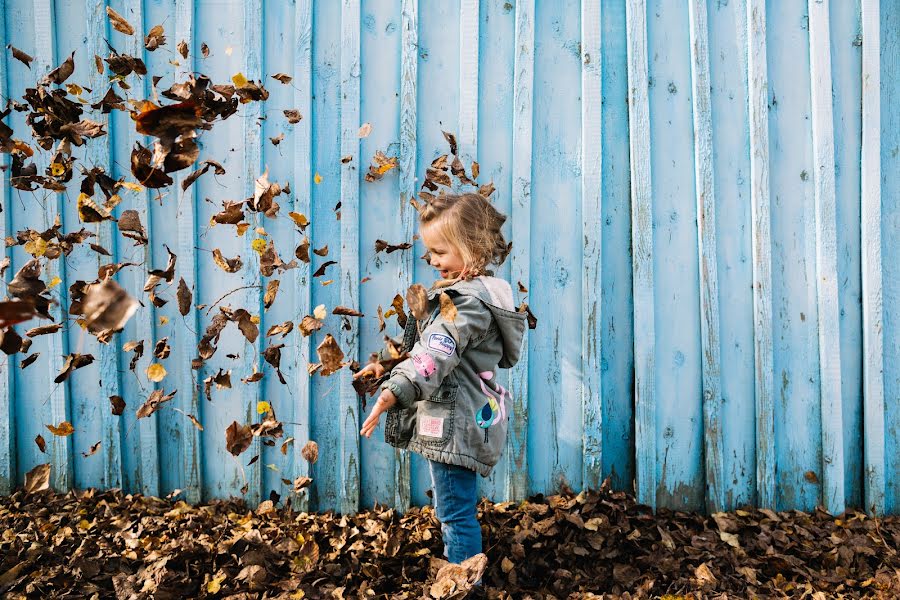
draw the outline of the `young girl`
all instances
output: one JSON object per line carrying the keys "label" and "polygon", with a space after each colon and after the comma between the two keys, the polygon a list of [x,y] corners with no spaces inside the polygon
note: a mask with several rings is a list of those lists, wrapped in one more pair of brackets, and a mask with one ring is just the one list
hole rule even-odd
{"label": "young girl", "polygon": [[[506,218],[481,195],[471,193],[436,197],[420,211],[420,236],[429,253],[429,262],[441,275],[428,294],[430,317],[418,323],[410,316],[405,332],[403,349],[410,357],[394,367],[360,432],[369,438],[386,411],[385,441],[394,446],[414,450],[428,460],[432,481],[434,510],[441,525],[447,560],[455,564],[482,552],[481,530],[477,518],[476,472],[487,478],[505,446],[511,396],[496,380],[496,367],[511,368],[518,360],[526,326],[526,315],[515,311],[511,287],[506,281],[493,277],[486,267],[503,263],[509,251],[500,229]],[[380,377],[385,369],[374,362],[356,374]],[[447,293],[456,310],[441,307],[440,294]]]}

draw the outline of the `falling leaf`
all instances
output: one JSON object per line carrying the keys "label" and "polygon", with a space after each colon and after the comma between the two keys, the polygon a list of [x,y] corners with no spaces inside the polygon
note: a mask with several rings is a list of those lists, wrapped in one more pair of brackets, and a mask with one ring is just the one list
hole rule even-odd
{"label": "falling leaf", "polygon": [[201,44],[201,52],[202,56],[205,60],[209,55],[209,48],[208,46],[205,42]]}
{"label": "falling leaf", "polygon": [[331,334],[327,334],[317,348],[317,353],[323,367],[321,375],[327,376],[341,368],[344,354]]}
{"label": "falling leaf", "polygon": [[163,380],[167,374],[166,370],[162,364],[154,363],[149,365],[146,369],[146,374],[149,380],[157,383]]}
{"label": "falling leaf", "polygon": [[121,416],[124,412],[125,407],[126,409],[126,404],[124,400],[121,396],[117,395],[111,395],[109,398],[111,405],[111,413],[116,416]]}
{"label": "falling leaf", "polygon": [[42,435],[38,434],[35,438],[35,442],[39,449],[42,453],[46,453],[46,443]]}
{"label": "falling leaf", "polygon": [[429,313],[428,309],[427,292],[423,286],[419,284],[413,284],[408,289],[406,296],[406,303],[409,308],[411,313],[416,320],[421,321],[427,319]]}
{"label": "falling leaf", "polygon": [[135,32],[134,28],[118,13],[107,5],[106,12],[114,29],[126,35],[133,35]]}
{"label": "falling leaf", "polygon": [[49,480],[51,465],[48,463],[38,465],[25,474],[25,491],[28,493],[33,493],[49,489]]}
{"label": "falling leaf", "polygon": [[305,316],[297,327],[304,337],[308,337],[315,331],[319,330],[324,325],[323,321],[310,316]]}
{"label": "falling leaf", "polygon": [[160,24],[152,27],[145,38],[144,43],[145,48],[149,51],[153,51],[165,44],[166,39],[164,35],[164,31],[163,26]]}
{"label": "falling leaf", "polygon": [[136,417],[137,419],[148,417],[158,410],[162,404],[170,401],[175,395],[177,390],[173,390],[170,394],[164,395],[163,390],[153,390],[147,400],[136,412]]}
{"label": "falling leaf", "polygon": [[276,146],[278,146],[285,136],[283,132],[278,135],[274,137],[269,138],[272,144]]}
{"label": "falling leaf", "polygon": [[326,245],[319,249],[315,249],[314,248],[313,253],[321,257],[325,257],[327,256],[329,251],[328,249],[328,245],[326,243]]}
{"label": "falling leaf", "polygon": [[308,218],[304,215],[300,213],[294,212],[289,212],[288,215],[299,228],[303,231],[309,224]]}
{"label": "falling leaf", "polygon": [[322,176],[317,172],[316,172],[313,179],[315,184],[320,184],[323,180]]}
{"label": "falling leaf", "polygon": [[337,264],[337,261],[327,261],[320,266],[313,275],[314,279],[320,277],[324,275],[327,268],[332,265]]}
{"label": "falling leaf", "polygon": [[271,76],[272,78],[277,80],[283,84],[288,84],[292,81],[292,77],[286,74],[282,73],[277,73]]}
{"label": "falling leaf", "polygon": [[337,315],[349,316],[358,317],[364,317],[365,315],[357,310],[341,306],[338,306],[333,309],[332,314]]}
{"label": "falling leaf", "polygon": [[243,265],[243,264],[239,255],[231,259],[227,259],[224,257],[219,249],[213,249],[213,257],[214,261],[220,268],[229,273],[233,273],[239,270]]}
{"label": "falling leaf", "polygon": [[65,356],[65,362],[63,368],[54,380],[54,383],[63,383],[73,371],[88,365],[94,361],[94,357],[90,354],[86,355],[75,353]]}
{"label": "falling leaf", "polygon": [[65,437],[70,435],[74,433],[74,427],[70,422],[66,421],[62,421],[58,426],[50,425],[46,425],[46,428],[51,431],[54,435],[59,436]]}
{"label": "falling leaf", "polygon": [[369,136],[372,130],[372,125],[369,123],[365,123],[359,128],[358,135],[359,138],[365,138]]}
{"label": "falling leaf", "polygon": [[29,55],[15,47],[11,44],[7,44],[7,49],[11,50],[13,57],[18,60],[24,64],[30,69],[30,64],[34,59]]}
{"label": "falling leaf", "polygon": [[180,278],[176,294],[178,304],[179,312],[182,316],[186,316],[191,311],[192,294],[183,278]]}
{"label": "falling leaf", "polygon": [[264,309],[268,310],[271,307],[275,300],[279,289],[280,284],[280,280],[276,279],[268,281],[266,291],[264,295]]}
{"label": "falling leaf", "polygon": [[818,484],[819,480],[815,472],[813,471],[808,471],[804,473],[804,478],[809,482],[814,484]]}
{"label": "falling leaf", "polygon": [[268,412],[271,408],[270,404],[266,401],[259,401],[256,408],[257,414],[264,414]]}
{"label": "falling leaf", "polygon": [[380,239],[375,241],[375,247],[376,253],[381,253],[379,252],[385,251],[389,254],[396,251],[401,250],[406,250],[412,248],[412,244],[408,242],[403,243],[399,244],[390,244],[390,243]]}
{"label": "falling leaf", "polygon": [[188,44],[183,40],[176,45],[177,50],[185,60],[188,58],[189,51]]}
{"label": "falling leaf", "polygon": [[440,294],[440,314],[443,319],[448,322],[454,322],[457,315],[457,309],[451,298],[445,291]]}
{"label": "falling leaf", "polygon": [[232,455],[237,456],[249,448],[251,444],[253,435],[249,426],[239,424],[234,420],[227,428],[225,432],[226,440],[226,448]]}
{"label": "falling leaf", "polygon": [[299,122],[302,118],[302,116],[298,110],[294,109],[288,109],[283,111],[284,116],[285,116],[290,124],[295,124]]}
{"label": "falling leaf", "polygon": [[308,264],[311,260],[309,254],[310,242],[308,238],[304,238],[303,242],[296,248],[295,252],[295,256],[300,260]]}
{"label": "falling leaf", "polygon": [[83,452],[81,453],[83,457],[87,457],[91,456],[95,454],[102,444],[102,440],[92,445],[87,452]]}
{"label": "falling leaf", "polygon": [[74,56],[75,52],[73,51],[68,58],[60,65],[51,71],[41,80],[41,84],[46,85],[51,84],[49,83],[61,84],[73,74],[75,66],[74,63]]}
{"label": "falling leaf", "polygon": [[186,414],[187,418],[190,419],[193,424],[199,431],[203,431],[204,429],[200,422],[198,420],[194,415],[190,414]]}
{"label": "falling leaf", "polygon": [[309,440],[304,446],[301,451],[301,455],[308,463],[313,464],[318,461],[319,452],[318,445],[315,441]]}

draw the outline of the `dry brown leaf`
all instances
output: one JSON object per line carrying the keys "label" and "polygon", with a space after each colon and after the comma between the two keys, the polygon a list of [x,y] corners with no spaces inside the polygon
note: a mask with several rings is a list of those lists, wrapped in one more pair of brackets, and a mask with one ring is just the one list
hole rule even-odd
{"label": "dry brown leaf", "polygon": [[445,292],[440,293],[440,314],[445,321],[454,322],[458,312],[456,307],[449,295]]}
{"label": "dry brown leaf", "polygon": [[109,17],[112,27],[123,34],[129,35],[133,35],[135,32],[134,28],[128,22],[125,18],[107,5],[106,12]]}

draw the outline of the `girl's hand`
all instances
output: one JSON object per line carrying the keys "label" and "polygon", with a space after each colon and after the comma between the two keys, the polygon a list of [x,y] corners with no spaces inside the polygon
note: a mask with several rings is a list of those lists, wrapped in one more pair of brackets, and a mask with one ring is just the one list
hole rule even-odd
{"label": "girl's hand", "polygon": [[384,389],[380,394],[369,415],[363,424],[359,435],[369,438],[374,430],[379,424],[381,414],[395,405],[397,400],[394,394],[389,390]]}
{"label": "girl's hand", "polygon": [[369,373],[374,378],[379,378],[386,372],[385,368],[378,362],[368,364],[353,375],[353,381]]}

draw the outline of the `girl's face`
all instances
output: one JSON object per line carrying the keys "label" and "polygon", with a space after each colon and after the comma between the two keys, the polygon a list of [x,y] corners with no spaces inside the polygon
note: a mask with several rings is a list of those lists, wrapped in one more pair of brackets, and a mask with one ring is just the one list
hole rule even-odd
{"label": "girl's face", "polygon": [[438,228],[431,223],[421,227],[420,232],[422,241],[430,255],[429,264],[439,271],[441,277],[445,279],[457,277],[464,268],[464,261],[457,247],[449,242]]}

